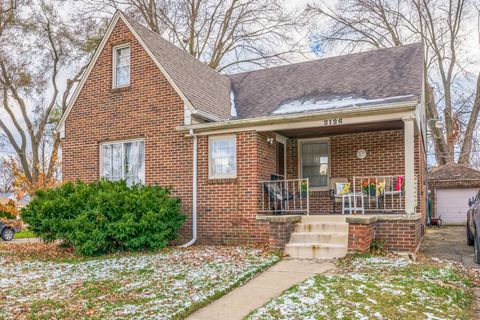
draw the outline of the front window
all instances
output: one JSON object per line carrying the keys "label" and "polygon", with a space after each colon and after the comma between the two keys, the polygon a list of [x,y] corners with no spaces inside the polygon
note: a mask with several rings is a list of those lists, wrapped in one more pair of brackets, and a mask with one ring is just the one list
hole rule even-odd
{"label": "front window", "polygon": [[130,84],[130,47],[127,45],[120,46],[114,47],[114,68],[113,72],[114,76],[114,87],[126,86]]}
{"label": "front window", "polygon": [[223,136],[221,137],[209,137],[209,178],[231,178],[236,177],[236,136]]}
{"label": "front window", "polygon": [[144,166],[144,141],[130,141],[124,142],[106,143],[101,145],[101,176],[106,179],[114,181],[124,179],[128,185],[139,184],[143,184],[145,181]]}
{"label": "front window", "polygon": [[309,185],[313,188],[326,188],[328,185],[329,161],[329,144],[325,141],[305,141],[300,143],[301,149],[301,168],[302,178],[309,178]]}

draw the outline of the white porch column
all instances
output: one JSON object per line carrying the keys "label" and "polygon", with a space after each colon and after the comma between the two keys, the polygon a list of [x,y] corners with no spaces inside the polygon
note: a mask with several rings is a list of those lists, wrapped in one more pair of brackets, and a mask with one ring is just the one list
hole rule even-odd
{"label": "white porch column", "polygon": [[415,183],[414,179],[415,171],[415,151],[414,128],[414,117],[410,118],[404,118],[404,131],[405,167],[405,210],[407,214],[413,214],[415,211]]}

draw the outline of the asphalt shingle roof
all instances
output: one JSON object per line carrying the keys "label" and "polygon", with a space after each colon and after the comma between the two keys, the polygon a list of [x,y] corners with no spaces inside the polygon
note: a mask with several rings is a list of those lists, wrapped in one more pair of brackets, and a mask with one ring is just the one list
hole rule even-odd
{"label": "asphalt shingle roof", "polygon": [[190,102],[196,109],[217,117],[221,119],[229,119],[231,102],[230,97],[230,81],[226,76],[219,73],[182,50],[171,43],[158,34],[151,31],[127,16],[125,17],[135,31],[152,53],[166,72]]}
{"label": "asphalt shingle roof", "polygon": [[373,100],[373,104],[383,102],[420,101],[422,93],[423,71],[423,46],[419,43],[406,46],[363,52],[293,64],[255,71],[229,75],[235,96],[235,103],[239,118],[246,118],[267,116],[279,110],[282,105],[293,104],[293,108],[298,107],[298,112],[303,112],[301,102],[319,102],[325,105],[333,105],[336,101],[342,104],[342,100],[350,100],[360,107],[362,101],[366,104],[372,105],[367,100]]}
{"label": "asphalt shingle roof", "polygon": [[438,167],[432,170],[432,171],[429,175],[429,180],[439,181],[442,180],[480,180],[480,171],[460,164],[450,163],[445,165]]}
{"label": "asphalt shingle roof", "polygon": [[422,94],[424,47],[419,43],[404,46],[358,53],[292,64],[226,76],[219,73],[174,45],[159,35],[149,30],[127,16],[127,20],[183,94],[196,109],[217,117],[221,120],[231,119],[231,94],[232,90],[237,118],[253,118],[284,113],[301,113],[333,108],[358,107],[408,101],[419,102]]}

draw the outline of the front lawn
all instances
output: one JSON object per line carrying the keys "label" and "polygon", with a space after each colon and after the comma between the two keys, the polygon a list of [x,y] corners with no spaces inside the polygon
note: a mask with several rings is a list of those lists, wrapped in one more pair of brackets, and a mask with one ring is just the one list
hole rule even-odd
{"label": "front lawn", "polygon": [[293,287],[268,303],[250,314],[246,319],[400,319],[404,320],[435,319],[471,319],[473,296],[470,282],[467,277],[462,275],[451,265],[437,265],[429,263],[414,263],[406,259],[396,257],[357,257],[353,259],[347,259],[340,265],[338,274],[315,276]]}
{"label": "front lawn", "polygon": [[23,230],[15,234],[14,237],[15,239],[19,239],[34,238],[36,238],[36,235],[33,233],[27,230]]}
{"label": "front lawn", "polygon": [[167,319],[181,318],[220,296],[279,260],[277,255],[257,248],[237,247],[199,246],[187,249],[167,249],[162,253],[90,259],[80,259],[68,251],[61,258],[46,247],[45,252],[37,256],[28,255],[28,249],[10,246],[0,246],[0,319],[100,319],[104,318]]}

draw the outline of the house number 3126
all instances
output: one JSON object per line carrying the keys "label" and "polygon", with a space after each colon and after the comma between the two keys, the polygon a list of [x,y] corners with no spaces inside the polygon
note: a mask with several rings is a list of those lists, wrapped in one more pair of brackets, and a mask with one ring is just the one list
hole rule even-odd
{"label": "house number 3126", "polygon": [[342,124],[342,118],[333,118],[335,119],[330,119],[324,120],[324,125],[333,125]]}

